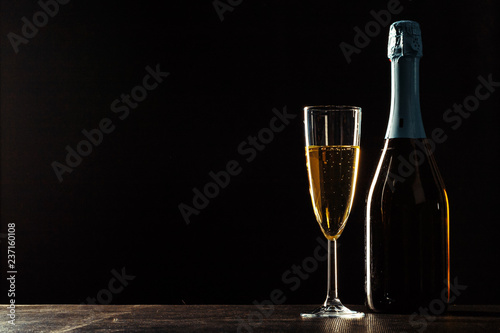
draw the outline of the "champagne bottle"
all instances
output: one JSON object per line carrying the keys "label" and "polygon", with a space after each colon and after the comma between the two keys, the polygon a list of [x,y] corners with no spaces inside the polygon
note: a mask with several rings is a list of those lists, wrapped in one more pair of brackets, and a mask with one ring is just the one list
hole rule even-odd
{"label": "champagne bottle", "polygon": [[449,264],[449,209],[447,193],[433,156],[434,143],[426,138],[420,110],[419,91],[419,61],[422,55],[421,33],[418,23],[411,21],[399,21],[392,24],[390,28],[388,48],[388,56],[391,61],[391,104],[389,120],[383,148],[367,197],[365,233],[366,267],[366,277],[365,286],[367,307],[378,312],[411,312],[432,307],[433,313],[445,311],[448,302],[450,281]]}

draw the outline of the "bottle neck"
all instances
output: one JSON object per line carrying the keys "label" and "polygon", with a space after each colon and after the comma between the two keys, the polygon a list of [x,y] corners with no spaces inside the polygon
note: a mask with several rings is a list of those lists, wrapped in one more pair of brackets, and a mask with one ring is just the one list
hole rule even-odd
{"label": "bottle neck", "polygon": [[396,138],[424,138],[426,137],[421,116],[419,97],[419,57],[404,56],[397,58],[393,58],[391,62],[391,104],[389,121],[385,138],[387,139]]}

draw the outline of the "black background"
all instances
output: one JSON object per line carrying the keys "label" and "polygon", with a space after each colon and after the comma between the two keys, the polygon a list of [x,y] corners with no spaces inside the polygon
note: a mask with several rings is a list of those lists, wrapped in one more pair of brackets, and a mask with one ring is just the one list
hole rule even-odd
{"label": "black background", "polygon": [[[95,2],[72,0],[61,8],[16,55],[7,35],[11,31],[21,36],[22,16],[31,20],[40,7],[35,1],[1,1],[1,230],[5,238],[8,223],[16,223],[16,303],[82,303],[107,288],[114,269],[136,277],[107,303],[205,304],[218,303],[243,304],[266,300],[273,289],[283,290],[287,303],[322,303],[325,294],[326,262],[292,291],[281,275],[313,254],[320,233],[311,208],[305,169],[302,109],[305,105],[334,104],[360,105],[363,109],[361,166],[355,202],[349,222],[339,242],[340,295],[344,303],[364,303],[364,256],[363,223],[366,192],[383,143],[390,101],[390,63],[386,57],[388,25],[381,28],[348,64],[339,46],[343,42],[354,45],[356,25],[363,31],[376,12],[387,8],[387,1],[242,1],[220,19],[211,1],[128,2]],[[401,0],[402,13],[391,15],[391,22],[408,18],[421,23],[424,56],[421,61],[421,109],[428,136],[434,128],[443,128],[449,139],[436,147],[436,158],[450,197],[451,223],[452,276],[467,287],[456,303],[495,303],[500,295],[498,276],[498,164],[499,87],[456,129],[442,119],[445,111],[474,93],[480,76],[499,81],[500,8],[496,1],[435,2]],[[116,128],[59,183],[50,163],[64,162],[67,144],[74,148],[83,139],[82,130],[96,128],[103,117],[111,119]],[[197,215],[192,215],[188,226],[177,207],[182,203],[192,206],[193,188],[201,189],[211,180],[209,173],[223,171],[230,160],[239,161],[242,171]],[[111,103],[142,83],[146,66],[157,67],[171,74],[122,120],[110,110]],[[240,144],[269,125],[274,109],[285,109],[296,116],[250,163],[237,151]],[[6,247],[2,237],[2,282],[6,273]]]}

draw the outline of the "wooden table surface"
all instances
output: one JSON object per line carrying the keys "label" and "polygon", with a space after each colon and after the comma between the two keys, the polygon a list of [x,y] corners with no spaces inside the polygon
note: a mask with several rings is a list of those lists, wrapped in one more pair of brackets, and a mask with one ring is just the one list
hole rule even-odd
{"label": "wooden table surface", "polygon": [[[15,325],[9,324],[7,315],[1,315],[0,332],[179,332],[399,332],[500,332],[500,306],[495,305],[477,306],[454,306],[444,315],[437,317],[428,315],[419,316],[367,313],[364,306],[350,305],[352,309],[365,312],[366,316],[361,319],[320,318],[304,319],[299,316],[301,311],[310,309],[315,306],[303,305],[280,305],[263,307],[261,311],[255,305],[18,305],[15,309]],[[1,309],[7,309],[2,304]]]}

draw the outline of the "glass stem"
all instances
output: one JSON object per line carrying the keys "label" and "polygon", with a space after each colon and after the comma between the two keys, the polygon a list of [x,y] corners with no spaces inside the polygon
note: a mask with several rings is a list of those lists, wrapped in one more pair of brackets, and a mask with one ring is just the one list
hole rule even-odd
{"label": "glass stem", "polygon": [[327,297],[325,301],[324,306],[332,305],[339,302],[338,297],[337,271],[337,245],[336,240],[328,240],[328,250],[327,283]]}

